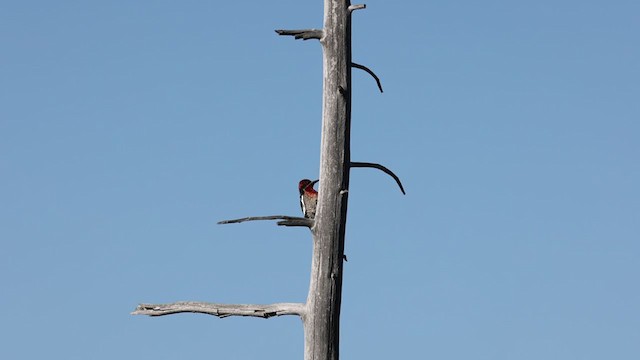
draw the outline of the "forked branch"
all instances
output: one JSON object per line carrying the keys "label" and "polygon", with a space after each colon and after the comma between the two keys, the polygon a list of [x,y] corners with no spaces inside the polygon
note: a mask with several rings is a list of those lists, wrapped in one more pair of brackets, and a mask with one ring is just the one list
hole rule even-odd
{"label": "forked branch", "polygon": [[131,314],[136,315],[161,316],[179,313],[198,313],[212,315],[222,318],[232,316],[237,316],[267,318],[286,315],[295,315],[302,316],[305,311],[305,306],[301,303],[278,303],[265,305],[243,304],[223,304],[199,302],[177,302],[166,304],[139,304]]}
{"label": "forked branch", "polygon": [[351,162],[350,165],[351,168],[355,168],[357,167],[362,168],[366,167],[371,168],[375,168],[380,170],[384,172],[390,176],[393,177],[396,182],[400,188],[401,192],[406,195],[405,191],[398,176],[393,173],[392,171],[385,167],[379,164],[374,163],[360,162]]}
{"label": "forked branch", "polygon": [[297,30],[274,30],[278,35],[285,36],[293,36],[297,39],[301,39],[305,40],[312,39],[321,39],[323,35],[323,30],[315,29],[299,29]]}
{"label": "forked branch", "polygon": [[352,62],[351,65],[352,67],[363,70],[369,74],[374,78],[381,93],[383,93],[381,82],[377,75],[371,70],[367,67],[363,65],[355,63]]}
{"label": "forked branch", "polygon": [[224,224],[239,223],[248,221],[271,220],[284,220],[276,223],[281,226],[304,227],[312,228],[314,224],[314,220],[300,217],[287,216],[283,215],[273,215],[271,216],[261,216],[240,218],[238,219],[224,220],[217,223],[220,224]]}

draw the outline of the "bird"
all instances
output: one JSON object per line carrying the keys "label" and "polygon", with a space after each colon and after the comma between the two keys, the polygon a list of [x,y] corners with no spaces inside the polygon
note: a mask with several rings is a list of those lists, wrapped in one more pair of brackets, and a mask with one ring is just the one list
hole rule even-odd
{"label": "bird", "polygon": [[319,180],[312,181],[308,179],[300,180],[298,187],[300,196],[300,202],[301,208],[305,218],[314,219],[315,217],[318,198],[318,193],[313,187]]}

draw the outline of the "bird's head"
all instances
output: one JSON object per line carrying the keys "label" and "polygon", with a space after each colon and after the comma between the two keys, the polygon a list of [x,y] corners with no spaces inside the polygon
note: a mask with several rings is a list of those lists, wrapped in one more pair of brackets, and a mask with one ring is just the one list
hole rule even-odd
{"label": "bird's head", "polygon": [[300,195],[304,194],[304,192],[316,193],[316,192],[313,188],[314,184],[318,182],[320,180],[316,180],[312,181],[308,179],[304,179],[299,182],[299,189]]}

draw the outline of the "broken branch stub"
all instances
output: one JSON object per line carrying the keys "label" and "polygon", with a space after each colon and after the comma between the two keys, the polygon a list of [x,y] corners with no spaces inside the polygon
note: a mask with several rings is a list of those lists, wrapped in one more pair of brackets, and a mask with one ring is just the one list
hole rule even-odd
{"label": "broken branch stub", "polygon": [[285,36],[294,36],[295,39],[304,39],[302,40],[316,39],[320,40],[323,35],[323,30],[315,29],[299,29],[297,30],[274,30],[278,35]]}

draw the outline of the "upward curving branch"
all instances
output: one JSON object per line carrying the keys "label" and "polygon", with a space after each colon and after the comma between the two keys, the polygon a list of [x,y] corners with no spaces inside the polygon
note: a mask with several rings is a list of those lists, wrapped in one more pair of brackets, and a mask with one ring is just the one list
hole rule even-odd
{"label": "upward curving branch", "polygon": [[363,65],[352,62],[351,65],[353,67],[364,71],[371,75],[374,78],[381,93],[383,93],[381,82],[377,75],[371,70],[367,67]]}
{"label": "upward curving branch", "polygon": [[387,168],[379,164],[374,163],[360,162],[351,162],[350,165],[351,168],[365,168],[363,167],[371,168],[375,168],[380,170],[384,172],[393,178],[396,182],[400,188],[401,192],[405,195],[406,195],[406,193],[400,180],[399,177],[390,170]]}
{"label": "upward curving branch", "polygon": [[299,29],[297,30],[274,30],[278,35],[285,36],[294,36],[295,39],[304,39],[302,40],[316,39],[320,40],[323,35],[323,30],[315,29]]}
{"label": "upward curving branch", "polygon": [[222,318],[232,316],[237,316],[267,318],[286,315],[294,315],[303,316],[305,313],[305,306],[301,303],[278,303],[266,305],[242,304],[225,304],[198,302],[177,302],[166,304],[139,304],[131,314],[136,315],[161,316],[185,312],[206,314],[216,316]]}

